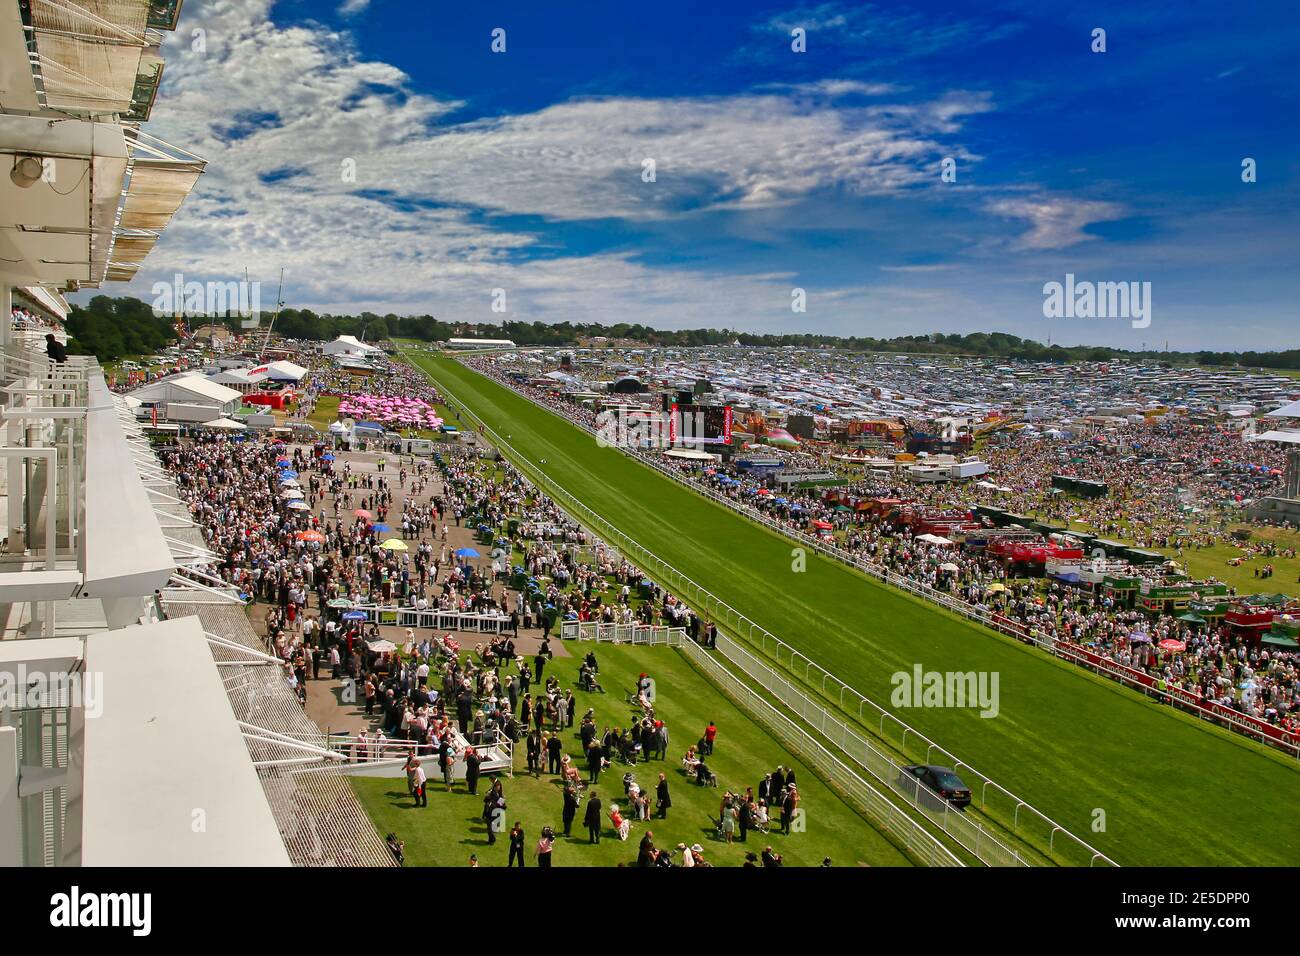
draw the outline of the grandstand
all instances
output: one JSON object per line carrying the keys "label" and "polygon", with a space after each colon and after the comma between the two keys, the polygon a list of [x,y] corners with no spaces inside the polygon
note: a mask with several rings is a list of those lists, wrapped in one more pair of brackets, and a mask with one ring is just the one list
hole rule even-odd
{"label": "grandstand", "polygon": [[45,334],[64,342],[65,293],[131,279],[204,169],[204,160],[145,132],[163,67],[157,50],[165,32],[176,29],[179,2],[128,0],[98,6],[94,16],[48,0],[0,4],[0,59],[7,90],[0,112],[0,147],[14,158],[14,171],[0,182],[0,429],[0,813],[0,865],[391,865],[391,856],[343,780],[311,769],[339,764],[338,755],[309,741],[319,736],[283,680],[282,668],[252,631],[237,596],[194,569],[212,558],[124,399],[110,392],[96,360],[80,355],[56,365],[46,358]]}

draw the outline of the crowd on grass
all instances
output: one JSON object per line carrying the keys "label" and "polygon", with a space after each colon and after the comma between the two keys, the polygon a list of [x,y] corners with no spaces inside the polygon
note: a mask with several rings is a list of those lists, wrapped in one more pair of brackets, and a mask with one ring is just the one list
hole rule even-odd
{"label": "crowd on grass", "polygon": [[[528,772],[562,776],[567,803],[577,796],[588,809],[601,806],[594,787],[611,765],[633,767],[668,757],[669,729],[655,711],[648,680],[628,702],[633,714],[618,724],[596,723],[594,707],[581,710],[576,694],[604,695],[595,654],[582,661],[576,688],[566,688],[547,670],[550,628],[560,619],[679,625],[706,641],[710,629],[673,596],[646,581],[638,569],[588,536],[506,462],[454,449],[432,462],[380,458],[374,471],[355,470],[322,444],[288,447],[278,441],[202,433],[160,453],[217,562],[203,570],[227,583],[262,610],[268,638],[291,671],[289,683],[304,700],[308,681],[326,674],[357,688],[377,728],[354,737],[351,756],[360,760],[405,754],[412,795],[425,806],[427,775],[431,769],[449,790],[460,767],[467,790],[477,794],[484,762],[499,758],[502,741],[525,748]],[[471,610],[493,609],[510,618],[510,626],[467,654],[452,637],[407,630],[400,647],[386,648],[376,626],[347,613],[351,607],[370,603]],[[724,794],[717,819],[720,840],[766,830],[772,813],[787,833],[800,799],[792,772],[751,790]],[[633,825],[667,813],[671,803],[665,775],[655,784],[653,800],[630,772],[623,776],[623,795],[589,832],[598,840],[602,828],[625,838]],[[503,555],[492,563],[465,561],[447,550],[450,524],[489,528]],[[708,765],[717,730],[711,724],[682,759],[682,773],[698,786],[718,786]],[[704,850],[697,846],[653,851],[654,865],[708,866]],[[501,781],[495,780],[485,798],[484,819],[497,826],[505,807]],[[530,659],[517,650],[518,627],[542,627],[541,646]],[[512,561],[530,583],[518,589]],[[576,808],[562,809],[567,834]],[[385,548],[396,537],[407,550]],[[768,853],[766,866],[779,863],[779,855]]]}
{"label": "crowd on grass", "polygon": [[[978,504],[994,505],[1106,536],[1183,553],[1224,543],[1243,500],[1276,492],[1284,464],[1284,452],[1265,444],[1247,444],[1240,433],[1181,421],[1157,426],[1128,426],[1105,441],[1061,441],[1039,435],[1010,433],[983,453],[998,483],[903,484],[895,477],[861,477],[835,493],[774,489],[768,480],[727,465],[667,460],[645,452],[656,467],[667,468],[745,510],[838,550],[845,557],[900,576],[1018,625],[1039,640],[1071,642],[1151,676],[1160,690],[1181,689],[1294,732],[1300,732],[1300,653],[1250,642],[1226,627],[1210,628],[1168,612],[1154,615],[1120,607],[1103,593],[1048,579],[1026,579],[994,553],[925,541],[880,513],[856,508],[857,501],[897,497],[923,506],[965,513]],[[485,358],[467,361],[482,372],[591,431],[597,428],[596,412],[559,393],[522,382]],[[1093,500],[1053,492],[1052,475],[1073,475],[1105,482],[1111,493]],[[808,453],[765,450],[791,458],[793,468],[812,469],[820,462]],[[1258,554],[1277,554],[1277,548],[1261,542]]]}

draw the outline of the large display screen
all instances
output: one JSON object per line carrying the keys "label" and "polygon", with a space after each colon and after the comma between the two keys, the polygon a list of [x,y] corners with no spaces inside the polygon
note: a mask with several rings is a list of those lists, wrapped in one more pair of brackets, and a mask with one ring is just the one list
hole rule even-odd
{"label": "large display screen", "polygon": [[720,444],[731,445],[732,425],[732,406],[689,404],[673,404],[670,422],[670,441],[675,445]]}

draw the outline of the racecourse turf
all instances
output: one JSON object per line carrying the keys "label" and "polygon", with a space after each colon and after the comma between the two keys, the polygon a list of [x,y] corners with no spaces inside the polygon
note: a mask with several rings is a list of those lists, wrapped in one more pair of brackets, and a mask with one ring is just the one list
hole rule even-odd
{"label": "racecourse turf", "polygon": [[[562,837],[562,791],[558,776],[544,773],[536,779],[527,773],[523,743],[515,747],[515,777],[502,777],[507,806],[506,828],[520,820],[526,833],[526,867],[535,866],[533,851],[543,826],[551,825],[559,836],[552,855],[554,866],[613,866],[635,863],[639,842],[649,828],[658,847],[672,849],[680,843],[701,844],[714,866],[741,866],[746,851],[759,853],[770,844],[787,865],[816,866],[829,856],[834,866],[907,866],[907,857],[821,782],[807,766],[791,758],[781,745],[710,685],[680,652],[666,647],[639,647],[590,644],[572,647],[576,656],[552,659],[545,668],[574,690],[578,704],[574,727],[561,732],[566,751],[588,777],[577,732],[582,713],[593,707],[598,728],[626,726],[632,714],[624,694],[645,671],[654,678],[657,690],[656,712],[670,730],[669,757],[628,766],[615,762],[594,787],[604,804],[601,844],[590,845],[580,809],[569,838]],[[481,866],[506,866],[509,845],[502,834],[489,846],[481,801],[493,778],[482,778],[478,796],[469,794],[461,781],[448,794],[442,785],[435,760],[426,761],[428,807],[415,808],[403,778],[351,777],[351,783],[382,835],[393,831],[404,841],[407,865],[462,866],[475,854]],[[779,765],[795,768],[802,799],[803,821],[785,836],[774,826],[768,835],[753,833],[744,844],[717,839],[711,819],[717,817],[723,791],[757,787],[762,775]],[[609,825],[608,812],[612,802],[626,808],[621,778],[629,770],[652,795],[660,772],[666,773],[673,805],[666,819],[634,822],[627,842],[619,842]],[[714,754],[706,761],[719,780],[719,789],[696,786],[681,766],[681,756],[711,721],[719,728]],[[604,693],[583,691],[577,687],[577,670],[588,649],[596,653]]]}
{"label": "racecourse turf", "polygon": [[891,675],[919,664],[927,671],[986,671],[1000,674],[1000,710],[995,718],[981,718],[976,709],[916,708],[895,711],[908,723],[1123,865],[1287,865],[1300,860],[1300,761],[1238,737],[885,586],[838,562],[809,551],[804,572],[794,572],[793,542],[721,507],[611,449],[599,447],[590,434],[453,360],[420,354],[414,360],[505,438],[519,454],[642,545],[879,704],[890,706]]}

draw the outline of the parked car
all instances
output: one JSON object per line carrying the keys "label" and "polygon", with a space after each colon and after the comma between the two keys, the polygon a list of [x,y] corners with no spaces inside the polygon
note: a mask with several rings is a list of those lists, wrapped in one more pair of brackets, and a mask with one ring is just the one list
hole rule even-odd
{"label": "parked car", "polygon": [[918,779],[922,786],[938,796],[957,809],[963,809],[971,803],[971,791],[952,769],[933,765],[915,765],[904,767],[900,777],[900,786],[910,789]]}

